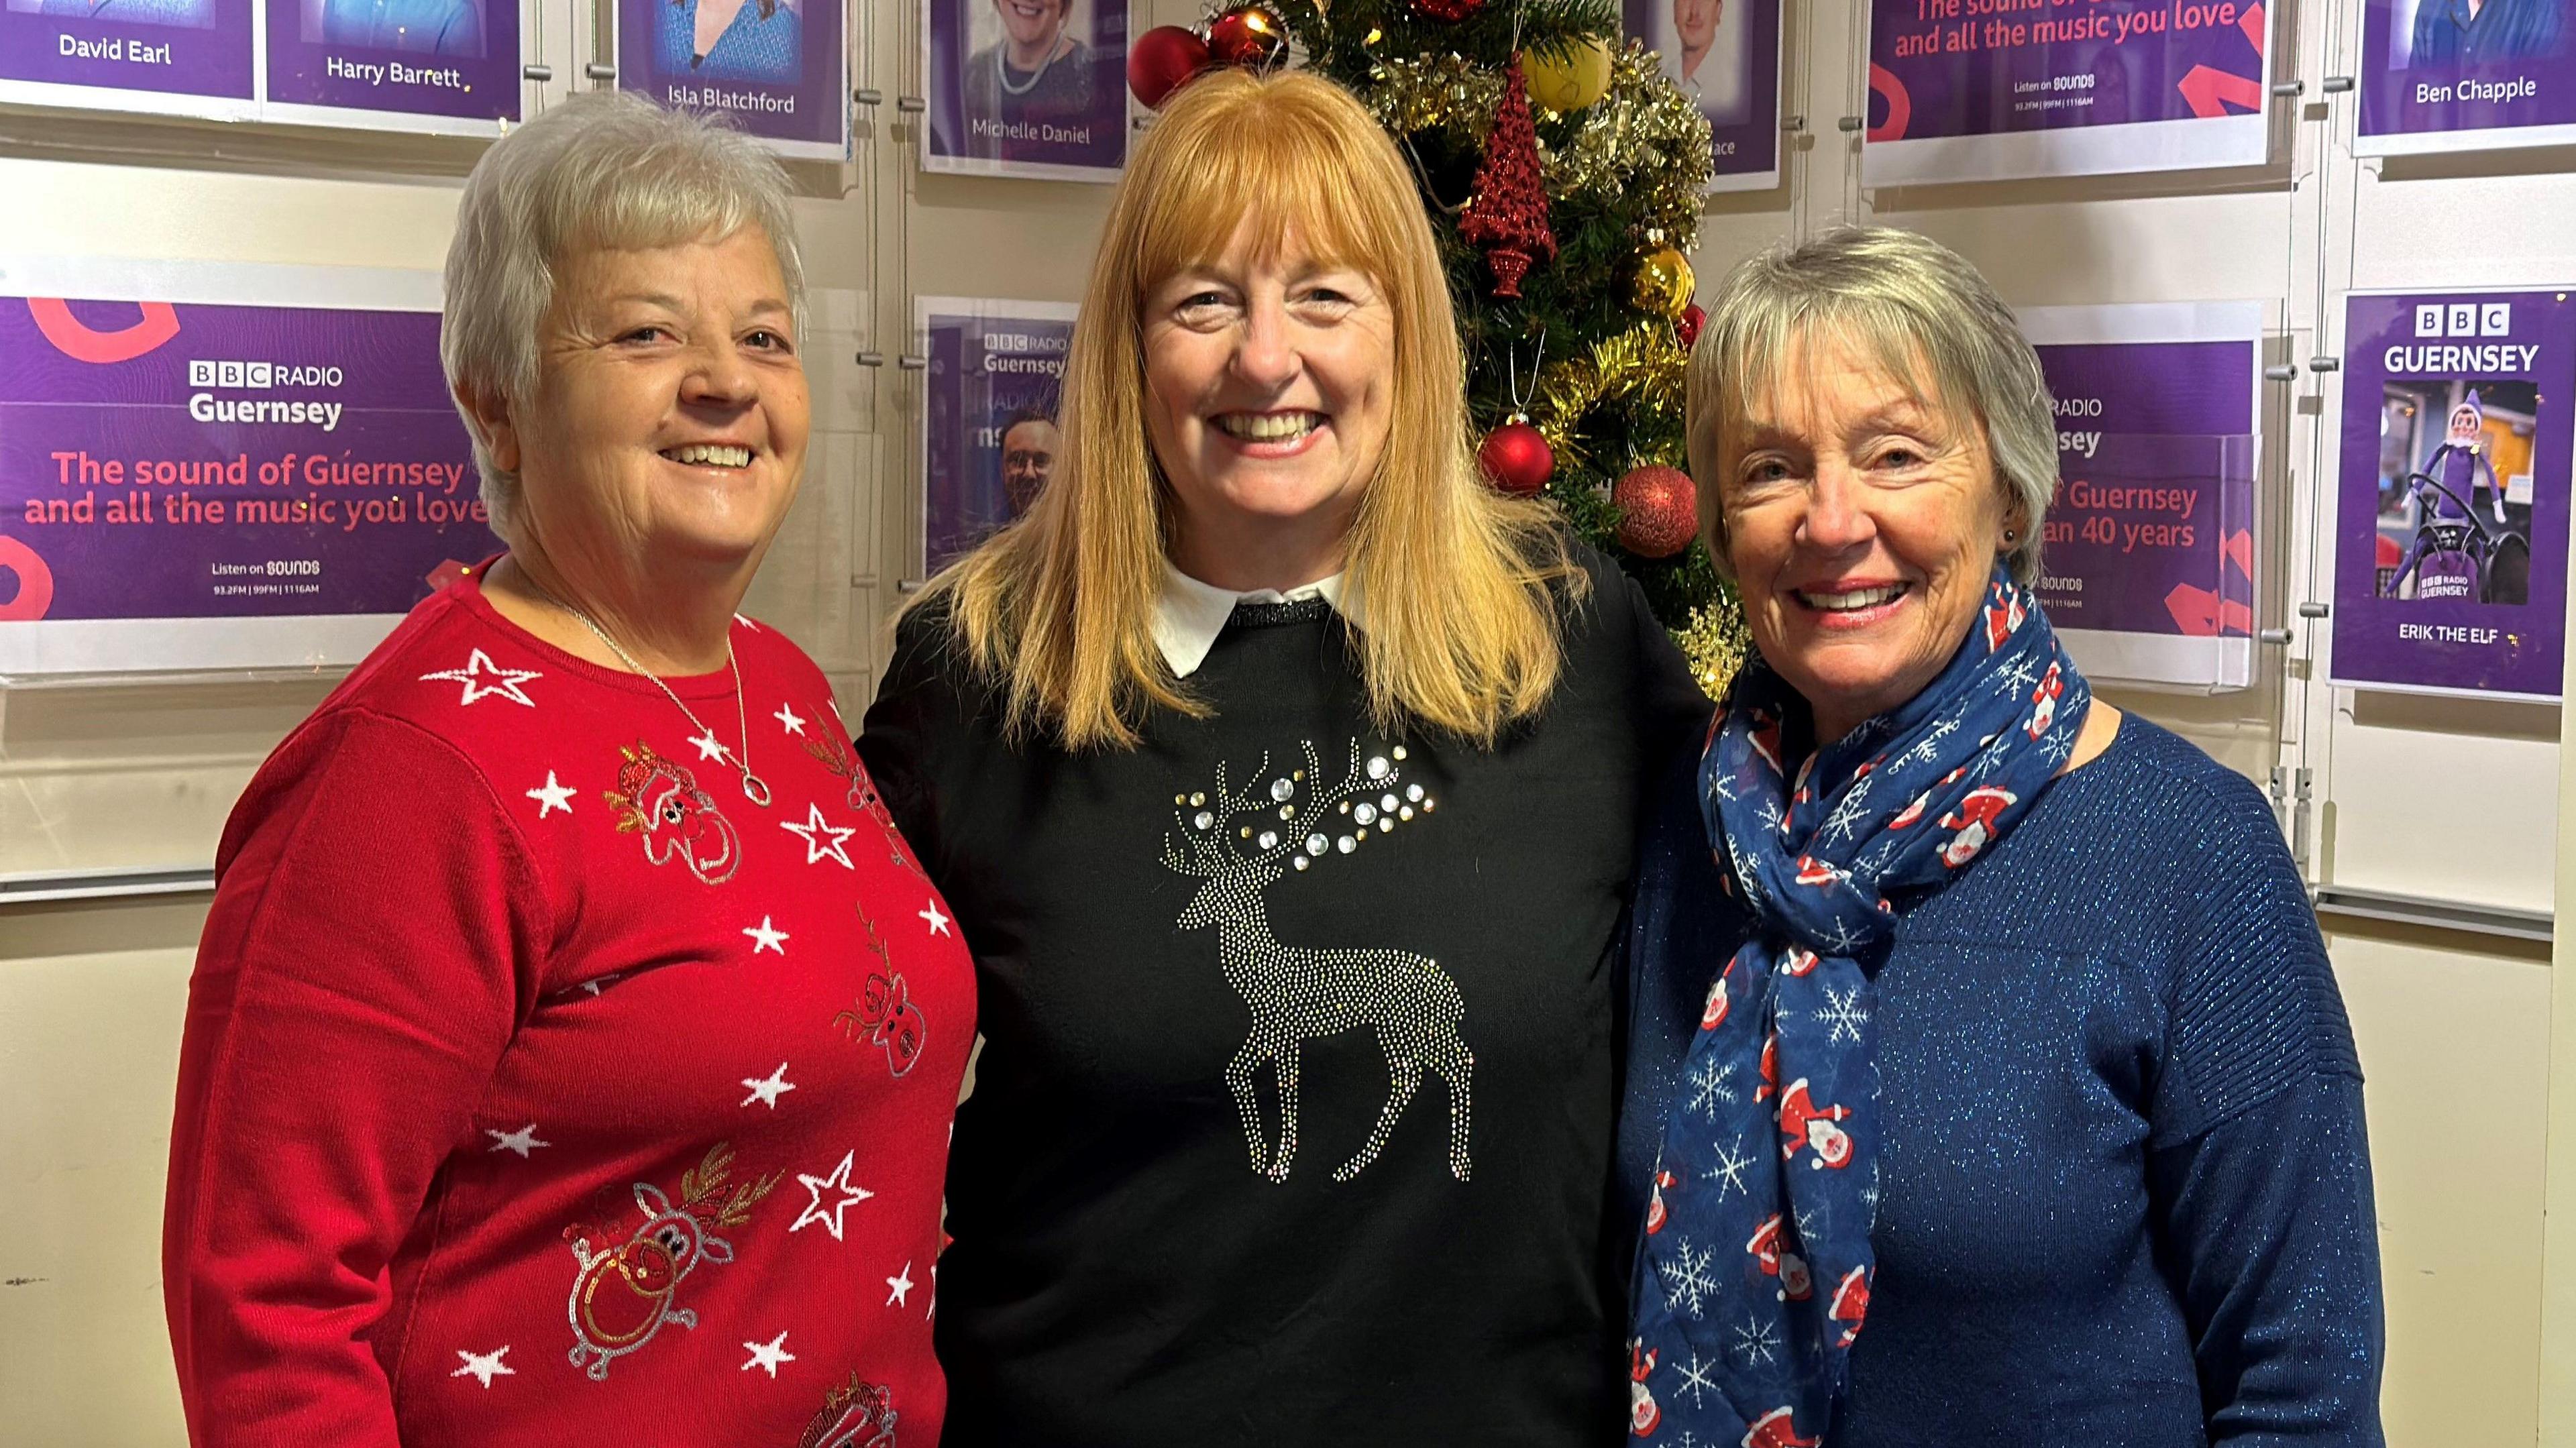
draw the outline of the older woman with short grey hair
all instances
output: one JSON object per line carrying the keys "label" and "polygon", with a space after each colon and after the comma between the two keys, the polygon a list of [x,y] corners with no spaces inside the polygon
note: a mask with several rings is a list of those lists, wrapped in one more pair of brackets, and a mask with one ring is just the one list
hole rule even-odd
{"label": "older woman with short grey hair", "polygon": [[857,761],[821,673],[792,643],[735,613],[797,490],[809,430],[798,264],[784,176],[745,136],[628,97],[582,96],[497,142],[466,183],[448,266],[444,363],[508,551],[422,602],[260,769],[227,826],[185,1023],[164,1243],[167,1310],[192,1440],[409,1448],[623,1442],[881,1444],[937,1439],[946,1403],[928,1322],[948,1124],[974,1028],[970,963],[956,930]]}
{"label": "older woman with short grey hair", "polygon": [[1706,547],[1739,591],[1757,656],[1734,683],[1697,770],[1675,780],[1643,853],[1632,943],[1632,1050],[1619,1152],[1639,1231],[1632,1302],[1632,1432],[1653,1441],[1854,1448],[1901,1444],[2379,1444],[2380,1290],[2359,1072],[2344,1012],[2301,881],[2258,790],[2174,735],[2095,698],[2032,592],[2057,468],[2050,403],[2035,355],[1993,290],[1963,259],[1917,234],[1842,229],[1747,261],[1718,290],[1690,365],[1688,426]]}

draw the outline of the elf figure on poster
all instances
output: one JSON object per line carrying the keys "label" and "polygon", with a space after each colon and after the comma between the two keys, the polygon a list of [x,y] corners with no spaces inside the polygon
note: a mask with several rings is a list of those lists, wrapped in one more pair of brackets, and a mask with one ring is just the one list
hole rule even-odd
{"label": "elf figure on poster", "polygon": [[1260,0],[1214,13],[1197,31],[1165,25],[1140,37],[1130,53],[1130,86],[1151,107],[1206,65],[1305,65],[1350,90],[1369,107],[1411,161],[1445,258],[1469,379],[1469,406],[1485,436],[1480,459],[1494,487],[1549,499],[1583,540],[1601,549],[1637,579],[1713,694],[1744,656],[1739,615],[1696,539],[1696,498],[1684,462],[1684,366],[1700,320],[1688,258],[1710,174],[1709,125],[1696,103],[1668,78],[1657,55],[1624,41],[1614,0]]}
{"label": "elf figure on poster", "polygon": [[[2503,493],[2485,449],[2483,400],[2473,390],[2449,414],[2447,435],[2408,483],[2418,509],[2418,532],[2409,553],[2390,582],[2388,596],[2397,596],[2411,575],[2416,579],[2415,598],[2482,597],[2486,558],[2491,556],[2510,524],[2504,510]],[[2483,502],[2497,534],[2487,535],[2474,505]]]}

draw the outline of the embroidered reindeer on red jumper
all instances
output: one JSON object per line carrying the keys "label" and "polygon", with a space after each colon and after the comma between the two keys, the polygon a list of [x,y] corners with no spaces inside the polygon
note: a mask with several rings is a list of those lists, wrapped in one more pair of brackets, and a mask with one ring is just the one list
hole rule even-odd
{"label": "embroidered reindeer on red jumper", "polygon": [[[1299,1056],[1303,1042],[1365,1027],[1374,1029],[1390,1071],[1390,1092],[1362,1148],[1332,1174],[1347,1182],[1374,1161],[1427,1072],[1440,1076],[1449,1096],[1449,1170],[1461,1182],[1470,1178],[1469,1123],[1473,1056],[1459,1033],[1464,1009],[1457,985],[1432,959],[1400,950],[1377,948],[1313,949],[1284,945],[1271,932],[1262,892],[1288,875],[1377,846],[1366,843],[1434,811],[1436,800],[1402,778],[1403,746],[1368,757],[1354,740],[1345,777],[1326,787],[1314,745],[1302,744],[1304,766],[1273,778],[1266,755],[1241,795],[1229,789],[1220,763],[1213,791],[1176,795],[1176,833],[1164,836],[1163,862],[1175,873],[1205,881],[1179,912],[1179,929],[1216,928],[1222,974],[1253,1011],[1250,1032],[1223,1072],[1246,1134],[1253,1168],[1275,1182],[1287,1180],[1299,1140]],[[1264,1062],[1272,1067],[1280,1104],[1278,1141],[1269,1141],[1253,1077]]]}
{"label": "embroidered reindeer on red jumper", "polygon": [[632,1185],[633,1199],[645,1218],[624,1243],[603,1250],[594,1247],[588,1235],[567,1231],[579,1270],[568,1301],[568,1316],[577,1340],[567,1357],[594,1381],[605,1380],[614,1359],[641,1349],[668,1323],[694,1329],[698,1321],[695,1310],[673,1306],[679,1286],[701,1262],[730,1263],[735,1255],[731,1242],[715,1233],[747,1224],[750,1209],[774,1188],[779,1174],[726,1187],[731,1173],[732,1147],[720,1141],[681,1179],[682,1200],[676,1207],[659,1187],[641,1181]]}

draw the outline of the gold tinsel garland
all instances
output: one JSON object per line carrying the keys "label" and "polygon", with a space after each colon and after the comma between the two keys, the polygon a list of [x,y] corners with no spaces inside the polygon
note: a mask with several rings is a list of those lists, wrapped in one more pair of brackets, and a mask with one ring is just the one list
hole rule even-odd
{"label": "gold tinsel garland", "polygon": [[1712,604],[1693,607],[1686,626],[1672,635],[1682,649],[1696,681],[1711,700],[1720,700],[1746,661],[1747,634],[1738,603],[1730,590]]}
{"label": "gold tinsel garland", "polygon": [[[1603,98],[1585,110],[1571,140],[1553,148],[1542,138],[1539,148],[1547,191],[1556,202],[1587,201],[1602,205],[1644,199],[1643,227],[1661,229],[1671,243],[1687,251],[1691,245],[1711,167],[1710,124],[1693,103],[1663,74],[1657,57],[1634,41],[1614,58],[1610,88]],[[1481,146],[1501,97],[1501,71],[1480,67],[1458,55],[1423,53],[1410,58],[1381,59],[1372,66],[1366,102],[1377,121],[1399,136],[1437,129],[1454,129]],[[1543,108],[1537,113],[1544,124],[1559,117]]]}
{"label": "gold tinsel garland", "polygon": [[[1547,364],[1538,378],[1531,406],[1531,420],[1561,457],[1580,462],[1583,453],[1575,434],[1588,413],[1607,402],[1624,399],[1676,438],[1681,434],[1684,422],[1687,357],[1670,325],[1651,319],[1596,343],[1588,354]],[[1679,458],[1657,457],[1637,460],[1678,465]]]}

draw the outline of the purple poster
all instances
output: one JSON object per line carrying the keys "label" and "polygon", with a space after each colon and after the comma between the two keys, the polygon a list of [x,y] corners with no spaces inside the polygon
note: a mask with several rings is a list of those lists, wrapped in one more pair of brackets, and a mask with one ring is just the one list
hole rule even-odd
{"label": "purple poster", "polygon": [[0,297],[0,621],[0,674],[184,669],[349,662],[363,655],[404,611],[499,545],[488,528],[466,434],[447,396],[439,361],[433,278],[269,268],[33,262],[8,266],[9,291]]}
{"label": "purple poster", "polygon": [[490,134],[521,116],[521,65],[518,0],[267,0],[267,107],[264,114],[273,119],[350,124],[362,112],[405,130]]}
{"label": "purple poster", "polygon": [[1051,476],[1061,441],[1056,412],[1076,308],[1069,304],[924,297],[916,299],[916,323],[926,335],[927,372],[921,459],[924,578],[1024,512]]}
{"label": "purple poster", "polygon": [[1114,0],[928,0],[924,43],[929,111],[923,166],[932,171],[1112,182],[1124,166],[1128,125],[1126,7]]}
{"label": "purple poster", "polygon": [[851,97],[845,51],[844,0],[615,0],[617,85],[673,108],[727,115],[745,132],[764,139],[778,155],[840,160],[849,154]]}
{"label": "purple poster", "polygon": [[2365,0],[2360,71],[2361,114],[2354,149],[2358,154],[2387,154],[2504,146],[2576,144],[2576,0]]}
{"label": "purple poster", "polygon": [[1712,127],[1712,192],[1771,189],[1779,183],[1779,109],[1781,0],[1623,0],[1624,31],[1657,53],[1667,76],[1696,102]]}
{"label": "purple poster", "polygon": [[2569,538],[2570,390],[2576,388],[2576,308],[2564,291],[2355,294],[2348,299],[2336,532],[2332,679],[2354,687],[2554,700],[2560,695]]}
{"label": "purple poster", "polygon": [[2214,690],[2250,683],[2255,595],[2254,494],[2262,303],[2215,303],[2025,309],[2018,315],[2040,356],[2058,419],[2061,487],[2044,523],[2044,576],[2037,590],[2082,667],[2102,679]]}
{"label": "purple poster", "polygon": [[1869,113],[1863,153],[1863,184],[1878,186],[2261,164],[2267,155],[2268,12],[2257,0],[1871,0]]}
{"label": "purple poster", "polygon": [[244,120],[254,115],[254,10],[252,0],[0,0],[0,101],[129,110]]}

